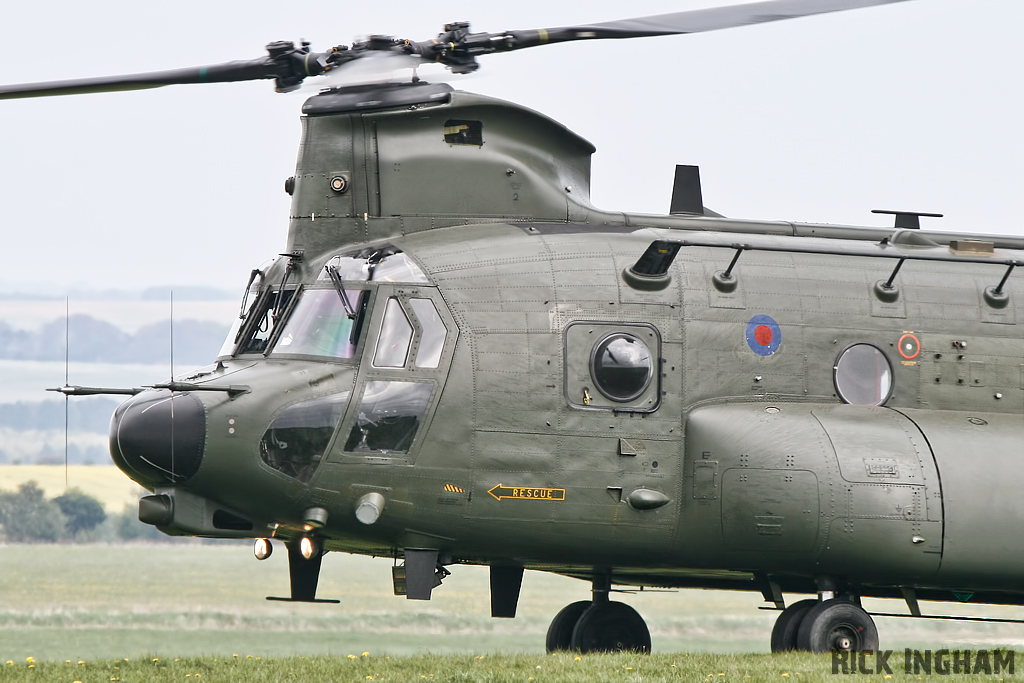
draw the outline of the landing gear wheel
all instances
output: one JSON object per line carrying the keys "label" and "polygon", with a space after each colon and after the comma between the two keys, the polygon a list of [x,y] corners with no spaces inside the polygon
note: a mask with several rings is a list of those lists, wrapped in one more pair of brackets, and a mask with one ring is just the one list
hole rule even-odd
{"label": "landing gear wheel", "polygon": [[615,602],[594,602],[580,617],[572,634],[571,647],[583,653],[630,651],[644,653],[651,653],[651,641],[649,631],[642,617],[631,607],[623,603]]}
{"label": "landing gear wheel", "polygon": [[879,646],[877,630],[870,616],[860,607],[850,602],[839,599],[832,599],[817,604],[805,614],[800,624],[797,637],[797,649],[817,653],[835,651],[856,652],[877,650]]}
{"label": "landing gear wheel", "polygon": [[807,599],[790,605],[782,611],[774,625],[771,635],[771,652],[778,652],[794,651],[798,649],[797,638],[800,625],[807,612],[819,603],[814,599]]}
{"label": "landing gear wheel", "polygon": [[573,631],[580,617],[591,605],[591,601],[579,601],[571,604],[562,609],[553,619],[547,632],[546,641],[546,651],[550,653],[570,650]]}

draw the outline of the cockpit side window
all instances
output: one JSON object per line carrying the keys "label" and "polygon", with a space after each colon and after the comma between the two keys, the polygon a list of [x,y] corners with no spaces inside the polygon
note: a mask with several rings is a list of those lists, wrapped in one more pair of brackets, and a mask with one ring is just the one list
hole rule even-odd
{"label": "cockpit side window", "polygon": [[265,353],[279,323],[283,320],[295,294],[295,289],[267,290],[264,294],[254,305],[247,317],[246,323],[241,332],[237,355],[251,354]]}
{"label": "cockpit side window", "polygon": [[350,393],[346,392],[311,399],[288,407],[275,418],[260,440],[260,456],[268,466],[302,482],[308,482],[322,459],[332,436],[346,408]]}
{"label": "cockpit side window", "polygon": [[[275,346],[271,355],[289,354],[322,356],[345,359],[353,358],[358,344],[362,318],[369,292],[361,289],[344,289],[345,300],[333,289],[306,289],[296,304]],[[350,316],[345,307],[346,300],[352,307],[355,315]]]}
{"label": "cockpit side window", "polygon": [[385,368],[397,368],[404,367],[407,359],[413,333],[413,328],[396,297],[391,297],[387,301],[375,352],[373,363],[374,367]]}
{"label": "cockpit side window", "polygon": [[447,334],[447,329],[432,301],[425,298],[410,298],[408,302],[421,327],[421,336],[414,363],[418,368],[438,368]]}
{"label": "cockpit side window", "polygon": [[427,409],[434,385],[428,382],[384,381],[368,381],[365,386],[357,417],[345,443],[345,452],[376,452],[405,453],[410,450]]}
{"label": "cockpit side window", "polygon": [[260,290],[263,284],[264,278],[263,270],[253,269],[242,299],[238,316],[236,317],[218,354],[218,358],[232,355],[241,335],[242,328],[251,315],[258,307]]}

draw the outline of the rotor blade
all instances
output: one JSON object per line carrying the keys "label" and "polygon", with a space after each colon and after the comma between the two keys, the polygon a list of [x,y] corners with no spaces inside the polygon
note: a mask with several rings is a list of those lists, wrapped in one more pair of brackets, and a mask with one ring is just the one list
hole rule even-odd
{"label": "rotor blade", "polygon": [[272,59],[265,57],[253,60],[238,61],[206,66],[128,75],[0,86],[0,100],[10,99],[138,90],[181,84],[216,83],[276,78],[275,63]]}
{"label": "rotor blade", "polygon": [[846,10],[855,9],[906,1],[902,0],[768,0],[768,1],[695,10],[593,24],[526,31],[512,31],[508,33],[516,38],[516,48],[551,43],[593,39],[619,39],[697,33]]}

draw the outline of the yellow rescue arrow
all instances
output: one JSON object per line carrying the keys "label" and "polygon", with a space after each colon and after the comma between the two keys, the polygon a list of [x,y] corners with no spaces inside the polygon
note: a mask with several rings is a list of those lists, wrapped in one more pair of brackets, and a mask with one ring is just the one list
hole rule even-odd
{"label": "yellow rescue arrow", "polygon": [[562,488],[522,487],[512,487],[499,483],[487,492],[497,500],[508,499],[540,500],[555,501],[565,501],[566,490]]}

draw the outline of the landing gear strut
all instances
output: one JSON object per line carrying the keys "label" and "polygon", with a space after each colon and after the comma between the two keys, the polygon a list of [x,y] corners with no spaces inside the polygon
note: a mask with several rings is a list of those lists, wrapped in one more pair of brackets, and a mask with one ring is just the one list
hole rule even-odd
{"label": "landing gear strut", "polygon": [[601,652],[630,651],[648,653],[652,650],[649,631],[642,617],[631,607],[623,603],[610,601],[608,595],[610,588],[610,576],[594,577],[592,601],[581,601],[573,603],[562,609],[552,621],[547,633],[546,648],[548,652],[575,650],[583,653]]}

